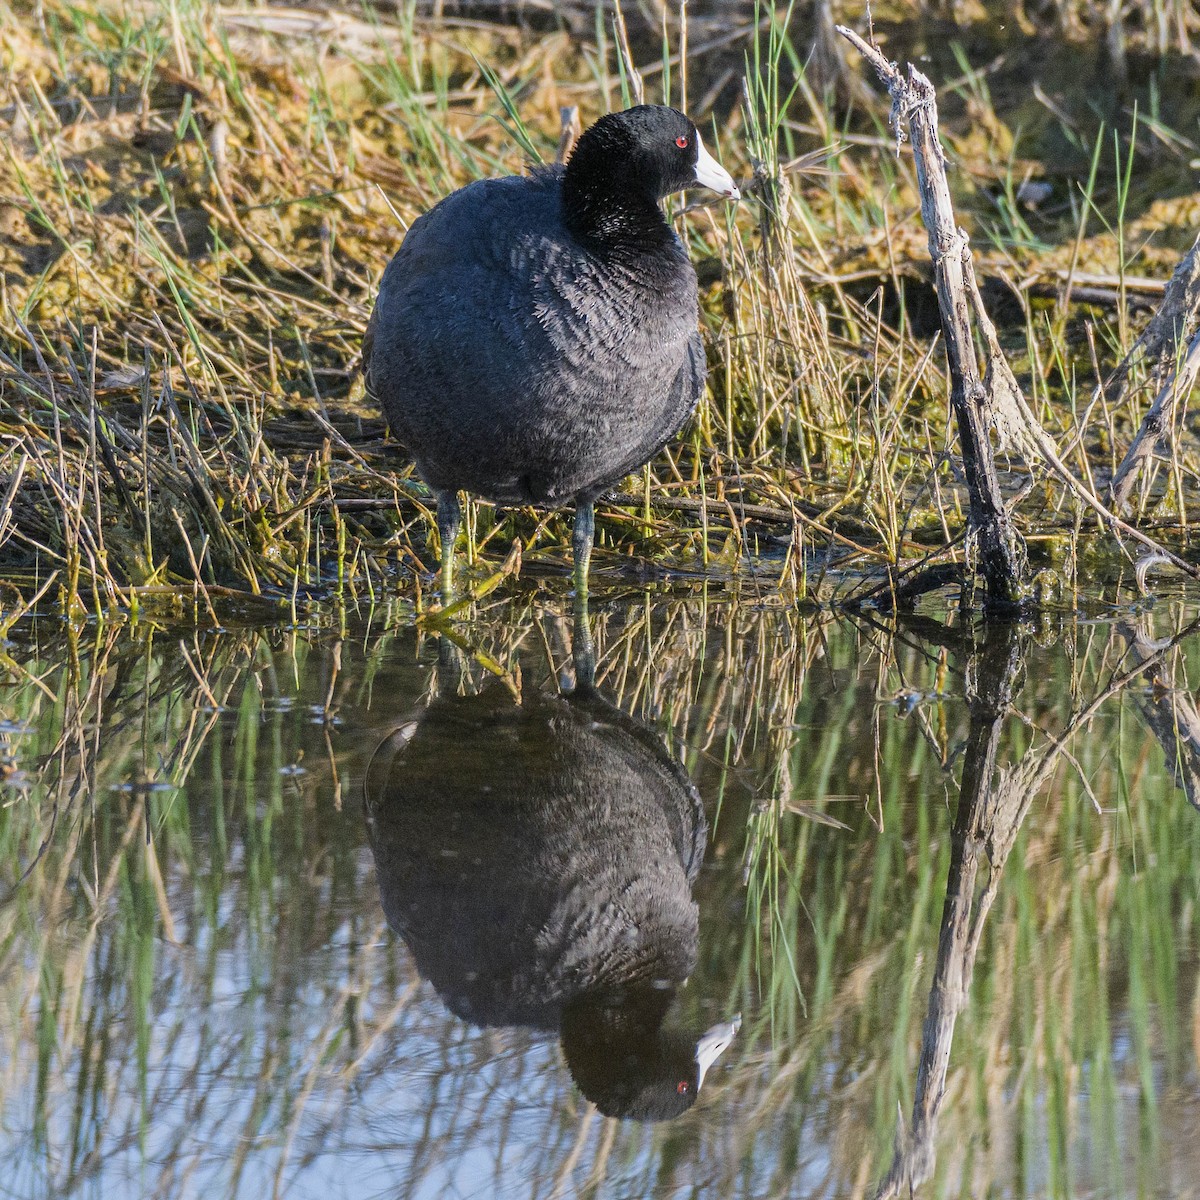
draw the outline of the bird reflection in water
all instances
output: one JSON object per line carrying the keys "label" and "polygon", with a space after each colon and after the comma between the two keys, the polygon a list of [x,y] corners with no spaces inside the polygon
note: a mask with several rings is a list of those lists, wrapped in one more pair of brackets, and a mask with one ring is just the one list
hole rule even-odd
{"label": "bird reflection in water", "polygon": [[602,698],[592,686],[587,633],[576,639],[578,685],[573,693],[547,695],[527,688],[519,703],[498,680],[474,695],[457,695],[456,651],[443,643],[439,694],[418,719],[399,728],[376,751],[366,781],[367,820],[385,915],[413,955],[417,967],[455,1016],[478,1026],[522,1026],[558,1031],[570,1072],[582,1092],[607,1116],[654,1120],[676,1117],[693,1104],[709,1067],[734,1038],[740,1017],[697,1036],[665,1024],[676,990],[696,966],[699,912],[690,892],[704,855],[707,831],[701,800],[690,779],[653,733]]}

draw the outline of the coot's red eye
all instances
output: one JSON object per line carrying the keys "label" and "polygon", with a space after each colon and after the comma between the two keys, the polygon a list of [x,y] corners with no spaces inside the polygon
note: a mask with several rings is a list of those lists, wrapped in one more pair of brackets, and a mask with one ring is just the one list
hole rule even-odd
{"label": "coot's red eye", "polygon": [[683,149],[687,148],[690,139],[685,135],[681,135],[675,139],[675,143],[678,148]]}
{"label": "coot's red eye", "polygon": [[[688,1081],[680,1081],[677,1086],[677,1093],[681,1095],[686,1094],[689,1089]],[[685,142],[686,145],[686,139],[679,139]]]}

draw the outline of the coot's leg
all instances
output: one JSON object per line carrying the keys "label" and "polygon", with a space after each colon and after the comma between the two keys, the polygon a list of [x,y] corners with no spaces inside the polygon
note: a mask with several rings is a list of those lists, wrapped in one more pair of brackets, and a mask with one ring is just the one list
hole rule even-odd
{"label": "coot's leg", "polygon": [[437,492],[437,522],[441,548],[441,588],[443,599],[448,603],[452,595],[453,557],[455,544],[461,524],[462,514],[457,492],[452,490],[446,490]]}
{"label": "coot's leg", "polygon": [[594,689],[595,677],[595,661],[588,610],[588,574],[594,537],[594,504],[591,498],[577,497],[573,533],[573,548],[575,587],[572,649],[576,680],[576,693],[586,695]]}
{"label": "coot's leg", "polygon": [[588,574],[594,535],[594,504],[591,498],[577,497],[573,533],[573,549],[575,588],[577,597],[582,596],[586,607],[588,591]]}

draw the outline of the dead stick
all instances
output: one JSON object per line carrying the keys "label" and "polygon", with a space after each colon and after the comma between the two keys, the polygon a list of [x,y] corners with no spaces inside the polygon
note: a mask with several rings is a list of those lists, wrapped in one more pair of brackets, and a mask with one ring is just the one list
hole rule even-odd
{"label": "dead stick", "polygon": [[1200,234],[1163,288],[1161,305],[1117,368],[1097,388],[1093,398],[1093,405],[1101,396],[1111,405],[1117,404],[1125,394],[1133,365],[1141,359],[1149,360],[1151,383],[1160,386],[1177,359],[1179,345],[1195,332],[1200,314]]}
{"label": "dead stick", "polygon": [[906,77],[878,49],[844,26],[837,29],[872,65],[892,98],[891,122],[898,137],[902,136],[900,120],[908,119],[917,169],[923,221],[927,229],[951,378],[951,402],[956,416],[970,501],[969,526],[977,542],[985,589],[985,610],[997,613],[1019,606],[1022,550],[1001,495],[986,419],[986,394],[975,356],[971,322],[971,309],[964,273],[964,257],[968,252],[967,234],[957,227],[945,171],[944,153],[939,140],[935,89],[929,79],[909,64]]}
{"label": "dead stick", "polygon": [[1082,503],[1093,509],[1108,527],[1119,534],[1124,534],[1146,547],[1152,556],[1160,557],[1194,578],[1200,577],[1200,570],[1165,548],[1162,544],[1123,520],[1113,512],[1087,487],[1077,479],[1058,454],[1054,443],[1030,409],[1004,356],[993,324],[987,314],[969,260],[966,264],[966,279],[977,321],[985,343],[987,366],[984,382],[992,421],[1003,439],[1013,440],[1030,459],[1040,459]]}

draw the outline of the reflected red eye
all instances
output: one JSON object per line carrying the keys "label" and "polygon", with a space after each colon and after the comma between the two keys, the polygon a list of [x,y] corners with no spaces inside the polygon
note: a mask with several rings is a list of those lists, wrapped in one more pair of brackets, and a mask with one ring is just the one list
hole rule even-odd
{"label": "reflected red eye", "polygon": [[675,143],[678,148],[683,149],[687,148],[690,139],[685,135],[681,135],[675,139]]}
{"label": "reflected red eye", "polygon": [[[688,1093],[689,1086],[687,1081],[680,1081],[677,1086],[677,1093],[681,1095]],[[682,138],[677,141],[682,141],[686,146],[686,138]]]}

